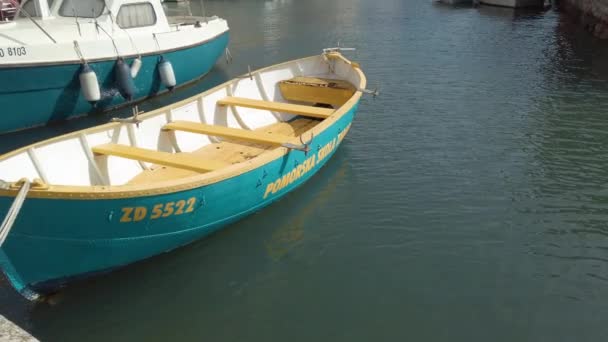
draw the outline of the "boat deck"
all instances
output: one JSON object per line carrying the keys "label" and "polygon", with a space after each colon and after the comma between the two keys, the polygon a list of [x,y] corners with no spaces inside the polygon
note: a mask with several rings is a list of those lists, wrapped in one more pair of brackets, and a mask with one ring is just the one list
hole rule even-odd
{"label": "boat deck", "polygon": [[[243,162],[258,156],[264,152],[276,148],[276,146],[255,143],[229,139],[225,139],[220,142],[207,145],[198,150],[191,152],[192,155],[201,157],[201,159],[218,161],[228,164],[235,164]],[[193,176],[199,173],[188,170],[164,166],[155,166],[142,172],[129,181],[128,184],[144,184],[150,182],[157,182]],[[283,122],[277,123],[255,130],[258,132],[294,137],[299,136],[311,129],[321,121],[315,119],[303,118],[298,118],[289,122]]]}
{"label": "boat deck", "polygon": [[206,17],[200,16],[184,15],[180,15],[176,13],[168,12],[167,19],[169,25],[176,26],[190,25],[194,25],[198,23],[204,23],[213,20],[218,18],[216,17]]}

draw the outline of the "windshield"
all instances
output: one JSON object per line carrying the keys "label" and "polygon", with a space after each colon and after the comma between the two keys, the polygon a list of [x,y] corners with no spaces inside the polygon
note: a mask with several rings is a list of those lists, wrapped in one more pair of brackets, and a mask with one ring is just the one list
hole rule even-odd
{"label": "windshield", "polygon": [[105,8],[105,0],[64,0],[59,10],[59,15],[65,17],[97,18],[102,14]]}
{"label": "windshield", "polygon": [[[28,14],[33,17],[41,17],[41,13],[37,10],[37,7],[34,0],[20,0],[22,1],[17,0],[16,3],[20,3],[21,5],[21,9],[19,15],[21,17],[28,17],[23,13],[24,11]],[[47,0],[47,2],[49,7],[49,9],[52,4],[54,0]],[[2,1],[0,0],[0,4]]]}

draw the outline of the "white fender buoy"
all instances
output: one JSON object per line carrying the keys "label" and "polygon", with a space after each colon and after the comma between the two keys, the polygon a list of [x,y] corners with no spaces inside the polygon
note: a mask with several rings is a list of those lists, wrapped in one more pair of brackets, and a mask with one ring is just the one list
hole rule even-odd
{"label": "white fender buoy", "polygon": [[87,101],[93,105],[101,99],[101,94],[97,76],[93,69],[86,62],[82,67],[79,76],[81,91],[83,96]]}
{"label": "white fender buoy", "polygon": [[140,57],[139,57],[134,60],[133,61],[131,65],[130,70],[132,78],[136,78],[140,70],[142,65],[142,61]]}
{"label": "white fender buoy", "polygon": [[164,86],[171,90],[176,86],[176,80],[172,64],[161,56],[158,66],[161,81]]}

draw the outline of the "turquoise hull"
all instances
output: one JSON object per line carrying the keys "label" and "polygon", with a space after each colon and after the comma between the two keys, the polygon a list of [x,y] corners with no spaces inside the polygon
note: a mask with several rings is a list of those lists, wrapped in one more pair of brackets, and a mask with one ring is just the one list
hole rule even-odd
{"label": "turquoise hull", "polygon": [[[90,200],[43,199],[37,198],[27,199],[17,220],[0,253],[0,265],[18,291],[32,289],[43,293],[55,290],[70,279],[84,276],[122,266],[177,248],[201,238],[243,217],[259,210],[277,200],[312,177],[332,156],[349,128],[358,106],[358,102],[344,115],[314,139],[309,153],[293,150],[286,155],[251,171],[205,186],[175,193],[124,199]],[[176,203],[176,209],[182,201],[182,214],[153,219],[153,207],[169,203]],[[14,199],[0,196],[0,212],[6,212]],[[125,215],[124,207],[133,209]]]}
{"label": "turquoise hull", "polygon": [[[67,119],[73,117],[102,111],[126,104],[126,100],[121,97],[116,88],[114,72],[116,60],[99,61],[89,63],[97,75],[102,93],[102,99],[94,107],[83,98],[79,82],[80,64],[34,66],[11,68],[0,68],[0,105],[2,116],[0,123],[0,134],[25,128],[43,125],[49,122]],[[162,54],[166,59],[171,62],[176,76],[177,86],[183,85],[204,76],[210,70],[227,47],[229,36],[227,32],[201,44]],[[134,80],[136,91],[133,101],[138,101],[167,90],[161,83],[157,69],[159,55],[142,56],[142,68]],[[133,57],[126,61],[131,64]]]}

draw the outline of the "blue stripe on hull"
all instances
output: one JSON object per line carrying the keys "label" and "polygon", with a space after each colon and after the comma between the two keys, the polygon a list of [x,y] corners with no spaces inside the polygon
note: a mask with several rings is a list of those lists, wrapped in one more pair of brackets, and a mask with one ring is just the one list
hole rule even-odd
{"label": "blue stripe on hull", "polygon": [[[48,291],[62,283],[66,279],[129,264],[190,243],[268,205],[303,183],[318,171],[332,157],[344,134],[339,134],[349,127],[357,109],[358,104],[314,140],[311,153],[306,156],[302,151],[294,151],[260,168],[214,184],[178,193],[126,199],[94,200],[27,199],[17,222],[3,248],[18,275],[9,275],[20,283]],[[197,198],[193,212],[156,219],[150,219],[154,205]],[[138,222],[120,223],[123,207],[147,208],[146,218]],[[3,213],[9,206],[12,198],[0,198],[0,207]],[[276,187],[268,185],[281,183],[281,178],[290,181]],[[304,165],[309,165],[310,169],[305,172]],[[51,221],[51,226],[42,224]],[[303,165],[297,173],[298,165]],[[305,163],[312,158],[314,162]],[[283,178],[291,174],[292,178]]]}
{"label": "blue stripe on hull", "polygon": [[[58,65],[16,68],[0,68],[0,105],[2,116],[0,120],[0,134],[25,128],[42,125],[52,121],[62,120],[76,116],[98,112],[125,104],[125,100],[120,96],[115,88],[114,73],[115,60],[90,63],[98,78],[102,91],[102,99],[95,108],[82,97],[79,82],[80,64]],[[201,77],[209,72],[228,44],[229,34],[227,32],[209,41],[197,46],[164,54],[165,58],[172,63],[176,77],[177,85],[182,85]],[[157,68],[159,55],[150,55],[142,58],[142,68],[135,79],[136,93],[135,99],[140,100],[166,90],[160,83]]]}

